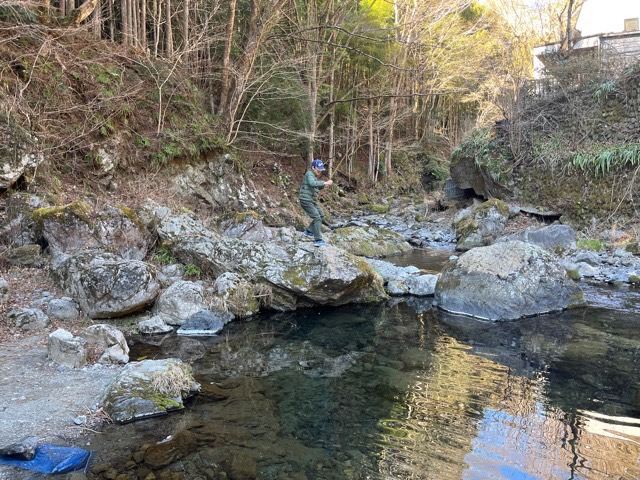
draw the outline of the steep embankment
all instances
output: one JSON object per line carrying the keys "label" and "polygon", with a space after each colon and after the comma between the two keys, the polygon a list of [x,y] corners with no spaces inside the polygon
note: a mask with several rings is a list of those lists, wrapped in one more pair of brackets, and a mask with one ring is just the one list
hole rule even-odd
{"label": "steep embankment", "polygon": [[473,188],[478,194],[516,200],[555,210],[570,221],[583,226],[606,221],[607,225],[633,222],[640,207],[640,199],[636,194],[640,183],[640,66],[636,65],[615,78],[579,86],[557,86],[555,90],[543,96],[523,95],[521,105],[514,118],[496,125],[493,129],[477,131],[453,153],[451,168],[452,176],[461,188]]}

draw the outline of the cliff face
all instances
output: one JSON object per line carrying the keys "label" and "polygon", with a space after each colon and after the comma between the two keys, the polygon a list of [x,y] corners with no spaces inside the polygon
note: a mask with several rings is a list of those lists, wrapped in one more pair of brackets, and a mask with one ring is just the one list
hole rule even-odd
{"label": "cliff face", "polygon": [[640,206],[640,199],[633,195],[640,183],[640,64],[615,78],[576,86],[558,87],[542,95],[523,95],[517,114],[511,120],[499,123],[492,129],[474,132],[452,155],[452,178],[463,188],[470,186],[480,195],[507,198],[556,210],[580,225],[614,216],[619,219],[631,220]]}

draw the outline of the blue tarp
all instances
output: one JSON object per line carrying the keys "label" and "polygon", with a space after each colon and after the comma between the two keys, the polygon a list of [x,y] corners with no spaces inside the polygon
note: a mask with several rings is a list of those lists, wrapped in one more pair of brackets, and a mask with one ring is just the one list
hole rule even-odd
{"label": "blue tarp", "polygon": [[35,457],[31,460],[19,460],[5,456],[0,456],[0,465],[6,465],[46,474],[65,473],[82,469],[86,466],[91,454],[89,451],[80,448],[51,445],[44,444],[37,447]]}

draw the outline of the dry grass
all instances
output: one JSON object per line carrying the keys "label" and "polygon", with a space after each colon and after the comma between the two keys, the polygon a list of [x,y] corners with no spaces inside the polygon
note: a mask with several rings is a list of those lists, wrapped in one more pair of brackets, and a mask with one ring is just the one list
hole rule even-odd
{"label": "dry grass", "polygon": [[151,386],[153,390],[163,395],[174,397],[180,396],[184,392],[190,391],[193,381],[192,370],[189,365],[181,363],[172,365],[164,372],[155,376],[152,381]]}

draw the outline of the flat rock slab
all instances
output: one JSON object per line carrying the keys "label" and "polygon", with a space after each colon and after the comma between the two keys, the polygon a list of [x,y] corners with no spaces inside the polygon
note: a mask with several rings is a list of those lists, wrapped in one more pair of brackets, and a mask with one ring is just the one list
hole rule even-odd
{"label": "flat rock slab", "polygon": [[[118,374],[121,368],[100,365],[74,370],[53,365],[47,359],[46,336],[31,336],[11,344],[5,344],[0,347],[0,436],[3,446],[18,442],[28,436],[37,436],[40,442],[60,443],[78,436],[83,430],[74,425],[73,419],[82,414],[86,414],[89,408],[94,409],[103,395],[106,388]],[[16,469],[0,466],[0,480],[17,480]]]}
{"label": "flat rock slab", "polygon": [[146,360],[128,364],[109,388],[103,400],[104,409],[115,422],[126,423],[146,418],[167,414],[168,412],[184,408],[183,400],[193,395],[200,390],[200,386],[193,378],[190,367],[180,360],[173,358],[159,360]]}

